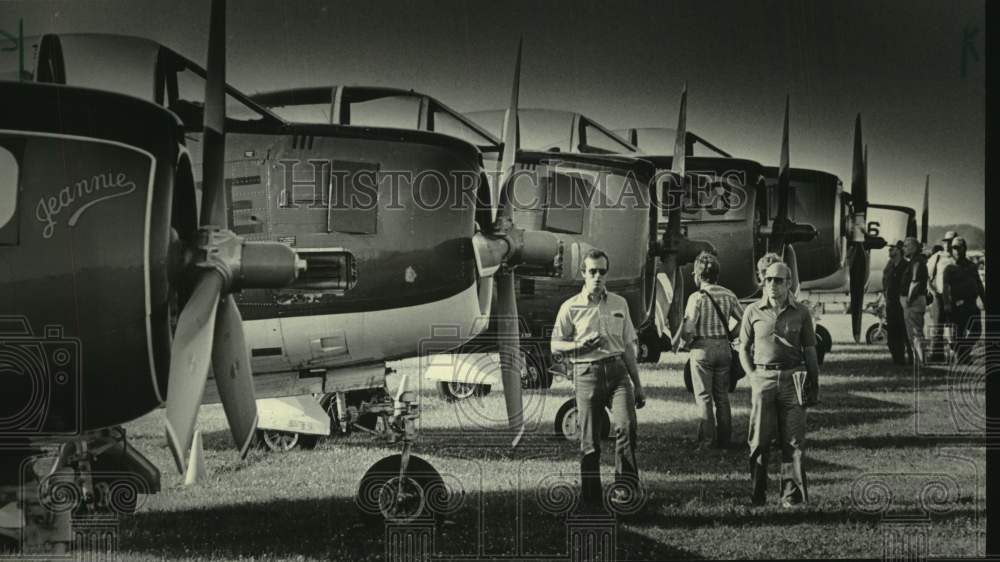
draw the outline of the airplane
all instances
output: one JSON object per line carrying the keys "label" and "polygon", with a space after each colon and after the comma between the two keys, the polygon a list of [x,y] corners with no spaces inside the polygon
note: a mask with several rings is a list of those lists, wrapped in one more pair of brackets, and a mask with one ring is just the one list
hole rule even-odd
{"label": "airplane", "polygon": [[[68,527],[72,509],[51,509],[68,487],[76,491],[80,509],[95,510],[106,502],[121,473],[133,490],[152,493],[159,488],[159,471],[140,453],[127,445],[120,426],[168,402],[168,432],[174,453],[191,438],[186,421],[199,402],[188,395],[202,389],[209,368],[227,375],[216,379],[235,442],[245,448],[257,417],[241,320],[231,293],[245,288],[286,286],[307,266],[286,244],[247,240],[225,228],[226,202],[221,174],[224,145],[223,89],[224,3],[213,4],[203,143],[206,176],[200,212],[196,207],[191,155],[176,117],[161,106],[128,95],[73,86],[40,83],[63,81],[70,57],[62,57],[55,38],[41,40],[33,82],[0,82],[4,105],[0,112],[0,159],[3,163],[0,263],[3,272],[0,302],[5,377],[0,406],[6,415],[0,433],[3,487],[17,490],[15,526],[0,529],[5,539],[22,540],[25,553],[61,554],[73,537]],[[117,508],[132,510],[136,504],[126,501]]]}
{"label": "airplane", "polygon": [[[839,178],[822,171],[797,169],[792,170],[792,194],[793,216],[817,225],[821,235],[815,240],[799,246],[801,285],[805,298],[815,298],[823,302],[825,294],[850,294],[849,312],[852,317],[852,326],[856,343],[861,340],[861,315],[865,310],[863,300],[865,294],[882,292],[881,273],[888,261],[887,242],[894,242],[917,234],[916,211],[909,207],[869,202],[859,204],[867,189],[858,189],[858,183],[867,186],[868,164],[867,145],[862,156],[860,149],[861,122],[859,114],[856,123],[855,161],[863,161],[863,178],[855,178],[851,193],[844,193]],[[856,238],[862,239],[861,251],[852,255],[851,245],[857,245]],[[873,340],[872,330],[879,331],[878,325],[869,328],[866,341]],[[773,168],[769,170],[769,180],[772,184],[776,173]],[[925,187],[925,223],[926,219],[926,203],[930,179]],[[860,208],[865,208],[863,219],[855,210]],[[832,215],[826,210],[832,207]]]}
{"label": "airplane", "polygon": [[[684,172],[692,180],[686,185],[680,207],[679,228],[688,239],[702,241],[711,245],[724,266],[721,271],[719,282],[745,301],[760,294],[756,273],[756,261],[767,252],[773,251],[783,255],[795,274],[797,270],[796,249],[800,243],[814,239],[817,233],[812,224],[796,222],[788,215],[788,175],[782,175],[781,187],[772,197],[767,189],[765,167],[756,161],[735,157],[695,134],[686,132],[686,122],[683,130],[673,131],[655,128],[618,129],[644,152],[642,157],[653,162],[659,170],[670,169],[676,157],[661,155],[667,153],[665,139],[673,133],[677,136],[676,147],[682,146],[685,157]],[[672,334],[679,328],[687,298],[695,289],[690,280],[691,264],[678,264],[674,272],[662,267],[660,272],[671,277],[669,313],[655,328],[660,334]],[[782,169],[788,169],[788,102],[786,98],[781,154]],[[777,214],[768,213],[770,199],[776,199]],[[661,231],[666,231],[671,221],[662,219],[659,226]]]}
{"label": "airplane", "polygon": [[[133,98],[163,125],[164,134],[143,136],[168,147],[172,138],[179,146],[156,157],[177,164],[176,179],[163,164],[156,169],[165,201],[157,203],[158,214],[146,215],[146,230],[155,233],[153,271],[147,271],[146,308],[155,307],[148,367],[133,367],[145,352],[131,339],[110,336],[122,328],[113,322],[107,289],[87,283],[84,295],[98,326],[88,326],[86,364],[124,374],[106,379],[90,377],[84,387],[85,429],[101,429],[103,438],[128,453],[132,469],[146,471],[147,490],[158,488],[159,473],[110,429],[166,402],[168,443],[179,471],[183,474],[208,371],[214,370],[221,399],[241,454],[246,454],[259,419],[252,386],[262,379],[261,395],[289,396],[318,383],[325,389],[367,385],[386,374],[365,364],[407,354],[434,321],[468,328],[459,339],[475,336],[474,318],[489,308],[517,317],[512,294],[513,267],[527,263],[557,271],[562,251],[556,238],[545,233],[525,232],[511,225],[507,183],[494,198],[482,173],[480,152],[472,145],[450,136],[402,130],[302,125],[285,122],[223,82],[224,2],[213,3],[208,72],[160,44],[140,38],[87,34],[45,35],[39,39],[32,84],[17,87],[58,91],[43,98],[53,106],[64,90],[100,100],[100,121],[77,105],[81,122],[118,123],[113,108]],[[416,208],[408,191],[391,200],[404,208],[395,216],[365,208],[333,208],[329,191],[313,191],[326,175],[299,182],[294,167],[298,159],[317,159],[335,153],[341,166],[356,170],[429,168],[473,174],[472,197],[444,210]],[[409,452],[413,413],[403,392],[392,402],[395,434],[404,436],[404,452],[375,464],[363,478],[361,488],[388,484],[380,475],[430,466]],[[52,307],[53,298],[40,305],[23,295],[29,281],[37,286],[38,252],[5,249],[5,260],[26,273],[4,288],[5,306]],[[511,370],[510,347],[517,348],[518,331],[502,325],[498,331],[511,430],[523,428],[519,375]],[[67,179],[57,197],[41,198],[36,216],[42,227],[55,231],[58,216],[85,193],[127,176],[94,176],[101,186],[80,186]],[[219,290],[213,271],[219,271],[225,289],[243,289],[235,299],[228,296],[216,322],[213,297]],[[200,201],[203,224],[228,225],[231,230],[198,229],[198,169],[204,166],[204,188]],[[226,342],[213,369],[204,358],[212,346],[211,326],[218,324],[217,340]],[[327,365],[330,355],[352,360],[349,371],[305,369],[316,364]],[[52,112],[44,105],[23,104],[17,114],[40,121]],[[162,356],[172,319],[178,324],[173,362]],[[297,208],[301,182],[324,206]],[[263,359],[280,366],[272,378],[251,376]],[[107,265],[142,276],[142,260]],[[203,272],[196,285],[178,273],[183,267]],[[117,238],[99,231],[76,239],[95,242]],[[88,94],[109,83],[129,96],[105,91]],[[198,252],[208,252],[214,261],[192,261]],[[163,376],[167,364],[175,365],[169,386]],[[205,156],[200,160],[189,148],[200,144]],[[18,100],[43,95],[17,90]],[[103,264],[92,248],[82,256]],[[143,253],[125,253],[122,259],[141,260]],[[234,357],[236,348],[251,352],[249,357]],[[348,183],[344,188],[360,191],[366,186]],[[82,211],[77,210],[68,220],[72,227]],[[85,449],[86,442],[75,438],[71,443]],[[218,138],[224,122],[227,142]]]}
{"label": "airplane", "polygon": [[[526,386],[546,387],[551,384],[548,332],[560,303],[581,287],[579,261],[590,246],[608,250],[616,264],[609,285],[627,298],[635,322],[648,318],[652,292],[652,260],[648,247],[636,248],[634,239],[647,240],[650,248],[657,242],[649,226],[653,218],[646,185],[653,179],[653,169],[648,163],[620,156],[608,156],[600,152],[554,151],[519,148],[517,139],[500,142],[503,111],[496,112],[495,131],[488,131],[467,116],[460,115],[435,99],[415,91],[381,87],[325,86],[258,93],[251,98],[278,114],[319,123],[372,127],[388,125],[452,134],[477,145],[483,154],[485,166],[490,172],[499,166],[502,148],[517,145],[512,183],[513,221],[524,229],[550,232],[566,247],[566,262],[559,277],[524,267],[517,274],[517,298],[522,332],[529,339],[523,346]],[[488,392],[493,383],[483,379],[471,383],[456,375],[460,368],[428,369],[424,377],[437,381],[442,394],[450,400]],[[603,127],[584,118],[577,126],[594,143],[622,143],[618,150],[631,149],[626,142],[609,134]],[[462,352],[488,352],[496,323],[490,323],[479,337],[458,349]],[[529,137],[536,126],[528,110],[517,111],[520,142]],[[599,203],[622,201],[622,208],[609,209]],[[520,48],[515,73],[520,66]],[[513,97],[520,86],[515,83]]]}

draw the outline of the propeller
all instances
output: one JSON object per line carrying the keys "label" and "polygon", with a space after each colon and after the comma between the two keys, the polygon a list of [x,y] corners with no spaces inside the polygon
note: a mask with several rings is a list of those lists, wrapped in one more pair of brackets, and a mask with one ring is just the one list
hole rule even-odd
{"label": "propeller", "polygon": [[[656,297],[660,302],[660,310],[669,310],[667,327],[673,334],[679,322],[681,311],[678,306],[682,302],[683,296],[678,271],[682,265],[693,262],[694,258],[702,251],[715,252],[714,246],[710,242],[690,240],[682,232],[682,204],[687,184],[686,159],[689,146],[686,126],[687,104],[687,82],[682,88],[671,167],[671,174],[662,198],[667,207],[667,227],[655,249],[661,261],[659,271],[664,272],[669,278],[673,293],[669,302],[664,302],[667,296],[660,290],[656,290]],[[668,320],[672,315],[674,320]]]}
{"label": "propeller", "polygon": [[[520,351],[520,334],[513,267],[501,267],[495,277],[498,350],[501,364],[501,375],[508,418],[509,428],[518,431],[512,446],[517,446],[523,432],[523,400],[521,388],[522,357]],[[523,38],[519,40],[510,100],[505,115],[502,134],[503,146],[500,172],[497,182],[499,189],[499,208],[495,214],[494,233],[512,229],[513,212],[509,190],[513,188],[512,173],[519,145],[518,129],[519,87],[523,42]]]}
{"label": "propeller", "polygon": [[169,446],[179,471],[184,473],[186,453],[191,445],[197,416],[209,370],[213,370],[223,406],[235,441],[242,457],[246,454],[257,423],[257,412],[249,357],[244,337],[241,316],[230,293],[241,288],[265,288],[285,286],[293,281],[304,264],[290,247],[276,242],[247,242],[224,228],[228,213],[224,191],[225,49],[225,0],[212,0],[205,96],[203,146],[203,191],[197,245],[181,267],[194,278],[194,288],[180,313],[172,345],[166,411],[166,432]]}
{"label": "propeller", "polygon": [[495,290],[494,310],[496,322],[497,341],[509,428],[518,432],[512,446],[517,446],[524,432],[521,378],[523,361],[520,350],[520,332],[519,315],[516,298],[515,267],[522,264],[547,266],[555,272],[562,268],[563,245],[553,233],[520,229],[513,225],[513,208],[514,166],[519,146],[518,113],[519,82],[523,39],[519,42],[510,101],[505,114],[502,134],[503,146],[495,189],[491,189],[492,222],[472,238],[480,278],[493,283]]}
{"label": "propeller", "polygon": [[776,194],[777,200],[777,214],[769,228],[765,227],[761,230],[769,235],[768,244],[777,254],[783,256],[783,260],[790,268],[793,274],[791,285],[793,291],[797,291],[799,283],[796,251],[790,249],[792,244],[799,242],[807,242],[812,240],[819,234],[813,225],[796,223],[789,218],[789,202],[791,197],[790,176],[789,118],[790,102],[790,96],[786,95],[783,124],[781,149]]}
{"label": "propeller", "polygon": [[925,188],[923,200],[923,205],[921,219],[921,223],[920,240],[922,245],[926,247],[928,241],[929,223],[929,173],[925,180]]}
{"label": "propeller", "polygon": [[851,240],[849,251],[850,297],[849,309],[852,321],[852,330],[855,342],[860,342],[864,294],[866,285],[868,270],[868,255],[865,244],[867,237],[866,229],[868,200],[867,187],[867,161],[862,152],[862,134],[861,117],[860,113],[856,115],[853,153],[852,176],[852,196],[853,214]]}

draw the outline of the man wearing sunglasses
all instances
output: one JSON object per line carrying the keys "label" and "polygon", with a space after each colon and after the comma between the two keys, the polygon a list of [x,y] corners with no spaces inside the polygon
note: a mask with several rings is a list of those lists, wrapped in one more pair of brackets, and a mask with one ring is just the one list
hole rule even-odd
{"label": "man wearing sunglasses", "polygon": [[[805,433],[805,407],[817,404],[819,370],[815,347],[816,339],[809,309],[789,298],[791,271],[785,263],[773,263],[765,269],[762,299],[748,305],[743,315],[739,348],[740,359],[751,385],[751,409],[748,442],[750,447],[749,466],[753,488],[751,505],[764,505],[766,498],[768,453],[772,439],[777,435],[781,448],[781,494],[783,507],[790,507],[807,502],[806,477],[802,462]],[[804,361],[807,375],[803,382],[798,374]]]}
{"label": "man wearing sunglasses", "polygon": [[557,315],[551,340],[552,353],[564,355],[570,362],[575,384],[576,400],[580,432],[582,499],[588,508],[602,506],[602,488],[600,477],[600,445],[602,410],[610,403],[615,432],[615,484],[612,489],[611,504],[623,506],[638,501],[638,475],[635,452],[636,440],[636,408],[643,408],[645,401],[636,359],[636,336],[625,298],[607,291],[605,284],[609,266],[609,257],[602,250],[592,249],[585,256],[582,268],[584,286],[581,292],[563,303]]}

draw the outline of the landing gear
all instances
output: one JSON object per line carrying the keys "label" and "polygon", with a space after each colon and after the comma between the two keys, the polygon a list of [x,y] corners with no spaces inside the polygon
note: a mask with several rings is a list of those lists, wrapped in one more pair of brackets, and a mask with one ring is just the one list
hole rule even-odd
{"label": "landing gear", "polygon": [[419,417],[419,408],[412,393],[406,390],[406,375],[393,402],[393,413],[387,425],[391,441],[401,441],[403,446],[401,454],[392,455],[382,459],[371,466],[361,480],[356,499],[357,505],[366,513],[393,522],[408,522],[420,519],[432,519],[438,511],[447,506],[447,492],[440,474],[424,459],[411,454],[412,445],[416,434],[415,420]]}
{"label": "landing gear", "polygon": [[330,436],[349,434],[353,430],[359,430],[374,433],[384,433],[386,425],[385,421],[392,413],[393,405],[391,397],[383,387],[378,389],[328,393],[320,399],[320,405],[330,418]]}
{"label": "landing gear", "polygon": [[[554,429],[556,435],[561,436],[568,441],[579,441],[580,438],[579,431],[578,413],[575,399],[568,399],[560,408],[557,413],[555,418]],[[610,439],[611,429],[611,422],[607,409],[602,409],[602,413],[600,421],[602,429],[601,434],[603,439]]]}
{"label": "landing gear", "polygon": [[522,352],[524,369],[522,373],[522,388],[527,389],[546,389],[551,387],[553,380],[553,376],[551,370],[555,363],[551,354],[547,352],[536,350]]}
{"label": "landing gear", "polygon": [[362,509],[372,515],[379,515],[388,522],[411,521],[416,519],[433,517],[431,506],[431,495],[444,490],[444,483],[439,473],[425,460],[414,455],[409,455],[407,465],[403,466],[404,454],[395,454],[378,461],[370,467],[361,480],[357,494],[357,499]]}
{"label": "landing gear", "polygon": [[817,343],[816,348],[818,364],[823,365],[825,354],[832,349],[832,337],[827,329],[823,326],[817,323],[815,327],[815,332]]}
{"label": "landing gear", "polygon": [[885,345],[888,339],[886,327],[882,322],[877,322],[869,327],[866,333],[866,343],[870,345]]}

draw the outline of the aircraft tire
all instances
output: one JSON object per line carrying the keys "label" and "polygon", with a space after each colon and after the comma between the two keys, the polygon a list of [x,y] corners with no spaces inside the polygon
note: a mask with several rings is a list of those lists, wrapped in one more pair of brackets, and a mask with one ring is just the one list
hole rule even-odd
{"label": "aircraft tire", "polygon": [[[575,442],[579,441],[579,431],[577,419],[577,411],[575,399],[571,398],[562,404],[555,417],[554,430],[556,435],[568,441]],[[609,439],[611,435],[611,422],[607,409],[604,409],[601,421],[603,428],[602,435],[603,439]]]}
{"label": "aircraft tire", "polygon": [[489,394],[491,390],[491,385],[484,384],[464,383],[458,383],[443,381],[439,381],[437,386],[440,397],[449,402],[454,402],[463,400],[477,396],[485,396]]}
{"label": "aircraft tire", "polygon": [[817,343],[816,349],[818,364],[823,365],[825,354],[832,349],[832,337],[828,330],[820,324],[816,324],[815,328]]}
{"label": "aircraft tire", "polygon": [[399,474],[403,455],[394,454],[377,461],[367,470],[360,483],[355,501],[362,512],[369,516],[381,518],[386,521],[397,522],[409,522],[419,520],[432,520],[442,513],[442,507],[447,508],[448,492],[440,475],[429,462],[415,455],[410,455],[402,486],[402,497],[393,498],[400,493]]}
{"label": "aircraft tire", "polygon": [[866,333],[865,339],[867,344],[872,345],[885,345],[887,342],[887,333],[884,324],[880,322],[877,322],[869,327]]}
{"label": "aircraft tire", "polygon": [[291,432],[258,429],[256,433],[256,439],[259,445],[268,450],[274,452],[281,453],[290,451],[299,446],[301,434]]}
{"label": "aircraft tire", "polygon": [[637,362],[642,363],[658,363],[662,350],[662,343],[654,324],[642,331],[638,339],[638,345]]}

